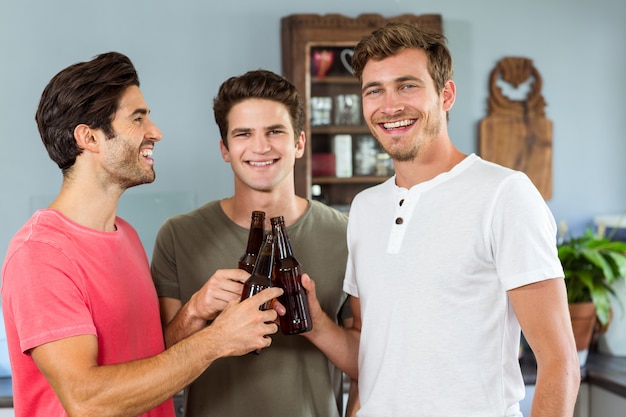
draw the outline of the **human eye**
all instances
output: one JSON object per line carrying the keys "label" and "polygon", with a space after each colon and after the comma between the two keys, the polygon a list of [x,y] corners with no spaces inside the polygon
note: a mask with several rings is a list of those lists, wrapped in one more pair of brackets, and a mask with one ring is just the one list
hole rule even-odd
{"label": "human eye", "polygon": [[133,122],[139,124],[140,124],[147,118],[149,113],[147,109],[136,109],[132,114]]}
{"label": "human eye", "polygon": [[268,135],[273,136],[280,135],[285,133],[285,131],[281,129],[272,129],[268,131]]}
{"label": "human eye", "polygon": [[400,86],[400,90],[404,90],[405,91],[414,89],[418,87],[415,83],[405,83]]}
{"label": "human eye", "polygon": [[378,88],[369,88],[363,92],[363,95],[364,97],[371,96],[379,95],[380,94],[382,90]]}
{"label": "human eye", "polygon": [[275,124],[277,125],[267,126],[267,127],[265,131],[267,136],[274,136],[283,135],[288,133],[288,127],[283,124]]}
{"label": "human eye", "polygon": [[245,130],[240,130],[242,131],[237,131],[233,132],[232,136],[235,138],[246,138],[251,136],[251,134],[249,131]]}

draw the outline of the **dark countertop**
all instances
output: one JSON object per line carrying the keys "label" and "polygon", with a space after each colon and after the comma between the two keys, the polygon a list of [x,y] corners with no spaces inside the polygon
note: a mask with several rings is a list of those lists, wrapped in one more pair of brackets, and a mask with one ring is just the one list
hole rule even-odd
{"label": "dark countertop", "polygon": [[[603,388],[622,397],[626,397],[626,357],[617,357],[605,355],[597,352],[590,352],[586,365],[581,370],[581,377],[583,382]],[[536,381],[536,363],[532,352],[525,351],[523,356],[520,360],[520,364],[526,385],[534,385]],[[0,408],[9,408],[13,407],[12,387],[10,377],[2,377],[0,380]]]}
{"label": "dark countertop", "polygon": [[12,408],[13,406],[12,386],[10,377],[0,377],[0,408]]}
{"label": "dark countertop", "polygon": [[536,374],[537,370],[536,363],[534,356],[531,352],[525,351],[524,354],[520,360],[520,365],[525,385],[534,385],[536,381]]}
{"label": "dark countertop", "polygon": [[582,380],[588,383],[605,389],[622,397],[626,397],[626,357],[615,357],[594,352],[590,354],[585,367],[582,370]]}
{"label": "dark countertop", "polygon": [[[598,352],[590,352],[585,366],[581,368],[581,378],[583,382],[603,388],[622,397],[626,397],[626,357],[617,357],[602,354]],[[520,360],[520,364],[526,385],[534,385],[536,381],[536,363],[532,352],[525,351],[523,356]]]}

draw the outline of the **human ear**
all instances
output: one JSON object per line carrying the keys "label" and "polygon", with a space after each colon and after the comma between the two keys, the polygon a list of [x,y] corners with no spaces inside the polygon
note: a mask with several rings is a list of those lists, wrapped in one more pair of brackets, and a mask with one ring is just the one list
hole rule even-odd
{"label": "human ear", "polygon": [[452,80],[448,80],[445,84],[441,95],[443,100],[443,111],[449,111],[453,106],[455,101],[456,95],[456,88],[455,84]]}
{"label": "human ear", "polygon": [[296,159],[302,157],[304,153],[306,141],[306,139],[304,131],[302,131],[295,145],[296,149],[295,155]]}
{"label": "human ear", "polygon": [[220,139],[219,146],[220,146],[220,150],[222,157],[225,162],[230,163],[231,161],[229,151],[224,142],[223,139]]}
{"label": "human ear", "polygon": [[74,132],[74,137],[77,143],[78,147],[84,150],[88,150],[94,152],[98,152],[98,144],[99,142],[96,136],[96,132],[89,126],[85,124],[80,124],[75,127]]}

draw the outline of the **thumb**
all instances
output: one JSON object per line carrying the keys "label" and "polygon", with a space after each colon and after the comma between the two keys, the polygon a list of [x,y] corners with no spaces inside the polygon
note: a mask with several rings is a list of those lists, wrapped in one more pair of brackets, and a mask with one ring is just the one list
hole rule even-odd
{"label": "thumb", "polygon": [[318,304],[319,302],[317,298],[316,290],[316,286],[314,280],[307,274],[303,272],[301,280],[302,285],[306,291],[310,306],[312,304]]}
{"label": "thumb", "polygon": [[302,286],[309,292],[315,293],[315,282],[311,279],[309,275],[305,273],[303,273],[301,278]]}

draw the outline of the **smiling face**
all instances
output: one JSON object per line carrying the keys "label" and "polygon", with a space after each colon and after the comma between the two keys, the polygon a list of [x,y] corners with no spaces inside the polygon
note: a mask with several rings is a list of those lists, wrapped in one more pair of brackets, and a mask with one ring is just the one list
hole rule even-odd
{"label": "smiling face", "polygon": [[292,123],[287,107],[283,104],[272,100],[262,99],[248,99],[235,104],[227,115],[228,125],[227,139],[229,146],[228,150],[220,141],[220,147],[224,161],[230,163],[235,175],[235,188],[240,190],[242,186],[259,191],[268,192],[280,187],[293,187],[293,180],[295,159],[303,155],[305,141],[303,132],[296,140]]}
{"label": "smiling face", "polygon": [[153,182],[155,178],[154,165],[152,154],[155,143],[161,140],[162,136],[161,132],[149,117],[149,111],[139,87],[131,86],[125,91],[120,100],[119,105],[112,122],[112,126],[115,136],[102,141],[106,150],[102,164],[106,174],[102,180],[119,185],[123,189],[142,184]]}
{"label": "smiling face", "polygon": [[452,81],[447,82],[441,94],[435,90],[434,82],[428,71],[428,59],[424,51],[417,49],[406,49],[397,54],[381,60],[369,60],[362,71],[363,115],[372,133],[378,140],[387,153],[396,161],[412,161],[423,153],[425,149],[446,131],[445,124],[446,112],[451,108],[454,101],[454,85]]}

